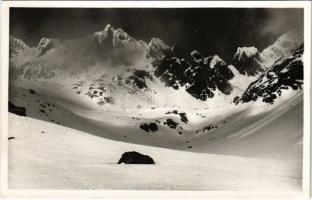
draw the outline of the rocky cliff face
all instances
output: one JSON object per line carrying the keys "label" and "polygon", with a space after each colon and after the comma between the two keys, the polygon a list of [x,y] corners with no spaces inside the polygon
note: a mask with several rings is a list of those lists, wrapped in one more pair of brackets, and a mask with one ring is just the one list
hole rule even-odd
{"label": "rocky cliff face", "polygon": [[197,51],[192,51],[189,56],[185,56],[181,55],[179,51],[174,48],[171,51],[167,52],[163,59],[157,60],[152,63],[155,69],[154,74],[157,77],[168,87],[173,87],[171,88],[178,89],[184,87],[187,92],[196,98],[204,101],[208,98],[213,98],[217,90],[222,92],[223,94],[227,95],[231,93],[233,89],[232,85],[227,81],[233,78],[233,74],[229,69],[225,62],[218,56],[216,55],[212,57],[204,57]]}
{"label": "rocky cliff face", "polygon": [[303,45],[289,54],[284,56],[278,60],[264,73],[260,75],[258,79],[254,82],[250,84],[246,91],[239,97],[234,100],[236,103],[244,103],[261,99],[262,102],[273,104],[278,97],[282,95],[283,91],[292,89],[293,90],[298,90],[302,88],[303,80],[303,63],[302,59],[303,53]]}

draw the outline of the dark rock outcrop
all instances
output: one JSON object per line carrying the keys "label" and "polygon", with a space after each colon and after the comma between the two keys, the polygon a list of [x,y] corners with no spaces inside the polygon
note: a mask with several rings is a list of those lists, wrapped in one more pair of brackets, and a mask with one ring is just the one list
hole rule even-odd
{"label": "dark rock outcrop", "polygon": [[10,102],[8,104],[8,108],[9,112],[13,113],[20,116],[26,116],[26,108],[22,107],[19,107]]}
{"label": "dark rock outcrop", "polygon": [[186,113],[179,113],[180,117],[182,122],[187,123],[188,121],[187,116],[186,118]]}
{"label": "dark rock outcrop", "polygon": [[172,110],[174,111],[169,111],[164,114],[174,114],[179,115],[182,122],[187,123],[188,121],[188,119],[185,112],[182,112],[180,113],[176,110]]}
{"label": "dark rock outcrop", "polygon": [[217,56],[209,58],[205,58],[197,51],[192,51],[190,55],[185,55],[180,49],[179,45],[175,45],[171,50],[169,50],[163,58],[155,60],[152,64],[155,69],[154,75],[159,78],[162,83],[167,87],[171,87],[175,89],[185,86],[187,92],[195,98],[200,100],[205,101],[209,98],[213,98],[217,89],[221,91],[223,94],[228,95],[233,91],[233,87],[228,81],[233,78],[234,74],[230,70],[224,61]]}
{"label": "dark rock outcrop", "polygon": [[147,132],[154,132],[158,131],[158,127],[156,123],[152,123],[148,124],[146,123],[144,123],[140,125],[140,128]]}
{"label": "dark rock outcrop", "polygon": [[154,160],[150,157],[151,156],[146,155],[133,151],[131,152],[127,152],[123,153],[121,158],[119,159],[118,164],[155,164]]}
{"label": "dark rock outcrop", "polygon": [[133,75],[129,76],[125,79],[125,83],[136,87],[140,89],[146,89],[147,87],[146,82],[144,82],[148,79],[151,80],[153,79],[151,75],[147,72],[143,70],[135,70],[133,73]]}
{"label": "dark rock outcrop", "polygon": [[179,123],[178,123],[173,120],[169,118],[169,119],[166,120],[166,122],[164,122],[164,125],[166,125],[171,128],[174,129],[176,129],[177,125],[179,125]]}

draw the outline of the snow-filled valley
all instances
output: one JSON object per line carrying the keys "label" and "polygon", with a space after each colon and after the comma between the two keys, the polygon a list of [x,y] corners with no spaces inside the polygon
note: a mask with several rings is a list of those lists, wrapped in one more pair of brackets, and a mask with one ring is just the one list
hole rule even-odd
{"label": "snow-filled valley", "polygon": [[[98,189],[169,190],[240,190],[244,191],[261,190],[269,191],[300,190],[301,186],[301,158],[289,161],[283,159],[257,158],[217,154],[180,151],[115,141],[95,136],[76,130],[30,118],[26,118],[10,114],[10,136],[15,136],[14,140],[9,140],[9,189]],[[136,151],[149,155],[154,158],[156,164],[152,166],[148,165],[118,165],[117,162],[124,151]],[[255,144],[239,148],[242,141],[235,143],[236,147],[247,154],[250,148],[260,153],[267,151],[264,147],[260,148]],[[269,139],[276,140],[283,138],[277,133],[273,133]],[[300,145],[288,148],[294,152],[300,151]],[[229,148],[227,153],[231,152],[232,144]],[[283,117],[278,120],[283,122]]]}
{"label": "snow-filled valley", "polygon": [[[205,57],[195,50],[189,53],[184,52],[178,44],[170,47],[158,38],[154,38],[148,43],[135,39],[122,30],[108,25],[103,30],[79,39],[60,40],[55,38],[43,38],[37,47],[29,47],[21,40],[10,37],[9,127],[9,189],[92,189],[177,190],[300,190],[302,177],[303,105],[303,45],[301,34],[295,31],[284,34],[273,44],[261,52],[255,47],[238,47],[232,63],[227,63],[217,55]],[[156,165],[121,165],[117,164],[123,152],[135,151],[151,156]]]}

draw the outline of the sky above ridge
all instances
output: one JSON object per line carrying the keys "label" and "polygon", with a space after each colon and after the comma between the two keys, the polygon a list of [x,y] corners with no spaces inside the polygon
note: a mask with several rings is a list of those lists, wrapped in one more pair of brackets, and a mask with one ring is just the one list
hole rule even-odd
{"label": "sky above ridge", "polygon": [[81,37],[87,35],[92,34],[96,31],[103,30],[107,23],[116,28],[122,28],[130,35],[139,40],[143,40],[148,43],[152,37],[157,37],[163,40],[169,45],[178,43],[188,51],[197,50],[205,56],[217,54],[230,63],[238,46],[254,46],[261,50],[271,44],[282,34],[294,28],[303,29],[303,9],[288,9],[276,8],[272,9],[254,8],[178,8],[174,9],[170,8],[109,8],[111,9],[85,8],[10,8],[10,35],[23,40],[30,46],[36,46],[42,37],[51,37],[63,39]]}

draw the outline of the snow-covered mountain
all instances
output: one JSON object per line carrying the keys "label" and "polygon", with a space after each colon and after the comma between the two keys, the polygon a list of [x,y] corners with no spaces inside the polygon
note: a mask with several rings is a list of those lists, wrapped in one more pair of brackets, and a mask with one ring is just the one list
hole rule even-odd
{"label": "snow-covered mountain", "polygon": [[[284,80],[284,76],[291,76],[290,80],[301,83],[303,76],[297,77],[292,67],[303,69],[303,64],[298,61],[302,55],[303,48],[295,54],[293,54],[295,46],[300,43],[299,35],[292,32],[283,35],[276,42],[260,53],[256,47],[239,47],[234,56],[233,63],[226,63],[219,55],[205,56],[198,51],[186,52],[180,45],[176,44],[171,47],[158,38],[152,38],[149,43],[134,38],[122,29],[107,25],[104,29],[81,38],[64,40],[53,38],[42,38],[37,47],[28,47],[23,41],[11,37],[10,42],[10,88],[34,89],[37,93],[53,96],[60,96],[65,107],[72,107],[72,102],[92,110],[127,111],[135,113],[140,113],[147,110],[160,111],[165,116],[174,110],[178,113],[185,113],[190,122],[186,123],[177,115],[172,115],[178,119],[166,118],[163,122],[159,121],[163,125],[171,127],[173,122],[182,125],[179,127],[195,132],[207,128],[206,120],[216,117],[208,113],[219,112],[223,119],[245,108],[240,103],[259,100],[268,103],[273,103],[270,99],[285,95],[276,88],[266,97],[273,84],[277,80]],[[291,91],[284,94],[292,93],[289,97],[298,93],[300,88],[292,86],[287,88],[279,84],[280,89]],[[137,125],[138,128],[144,122],[149,128],[150,123],[159,123],[149,119]],[[252,89],[261,84],[261,93]],[[204,109],[202,113],[198,113],[197,109]],[[22,102],[17,100],[17,106],[24,106],[18,104]],[[132,116],[135,120],[139,116]],[[288,98],[279,98],[284,101]],[[290,41],[295,41],[288,46]],[[276,72],[277,68],[281,72]],[[284,49],[279,51],[275,49]]]}
{"label": "snow-covered mountain", "polygon": [[45,38],[41,39],[37,47],[33,47],[26,51],[19,51],[18,55],[12,56],[10,70],[11,68],[13,77],[31,80],[57,79],[61,77],[63,78],[78,77],[85,77],[88,73],[92,76],[96,74],[119,70],[114,68],[128,67],[132,66],[132,68],[144,68],[148,61],[147,57],[149,46],[145,42],[136,40],[130,36],[121,29],[115,29],[111,26],[107,25],[104,30],[84,37],[79,39],[72,39],[59,41],[58,39]]}
{"label": "snow-covered mountain", "polygon": [[242,96],[235,99],[235,103],[244,102],[257,101],[257,99],[261,99],[264,102],[272,104],[274,103],[275,99],[282,95],[283,91],[290,90],[298,90],[302,88],[303,80],[303,45],[287,55],[284,55],[279,59],[264,73],[262,73],[256,81],[250,84],[246,91],[242,95]]}
{"label": "snow-covered mountain", "polygon": [[231,103],[234,97],[239,95],[280,57],[286,55],[303,41],[298,32],[292,31],[281,36],[276,42],[260,53],[256,47],[238,47],[233,60],[233,64],[227,64],[219,55],[209,56],[204,56],[195,50],[187,54],[179,45],[173,45],[171,48],[159,38],[152,38],[149,43],[134,38],[121,29],[107,25],[103,30],[79,39],[67,40],[62,40],[51,38],[42,38],[37,47],[28,47],[23,41],[10,37],[10,75],[12,84],[21,80],[42,81],[47,80],[58,83],[65,79],[68,84],[78,84],[76,80],[83,81],[93,81],[102,78],[102,84],[113,85],[115,89],[126,91],[122,94],[133,93],[140,93],[153,98],[169,88],[189,95],[196,99],[207,101],[211,99],[221,98],[224,103]]}

